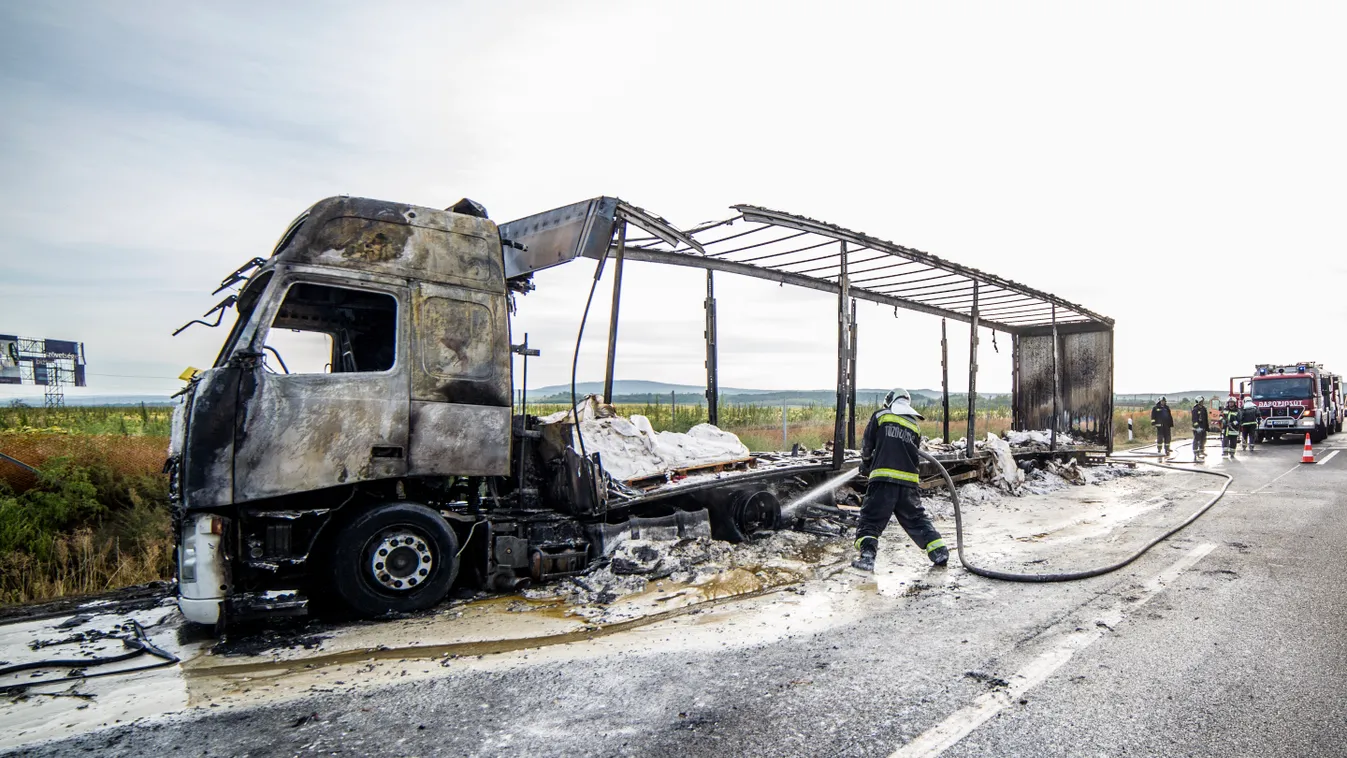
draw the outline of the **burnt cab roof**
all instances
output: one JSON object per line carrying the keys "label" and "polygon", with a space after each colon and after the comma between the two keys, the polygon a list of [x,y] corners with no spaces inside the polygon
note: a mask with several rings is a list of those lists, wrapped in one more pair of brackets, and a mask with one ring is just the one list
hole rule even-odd
{"label": "burnt cab roof", "polygon": [[500,294],[505,288],[499,233],[495,224],[487,218],[401,203],[353,197],[332,197],[319,201],[293,221],[275,247],[270,264],[303,264],[334,267],[455,285]]}

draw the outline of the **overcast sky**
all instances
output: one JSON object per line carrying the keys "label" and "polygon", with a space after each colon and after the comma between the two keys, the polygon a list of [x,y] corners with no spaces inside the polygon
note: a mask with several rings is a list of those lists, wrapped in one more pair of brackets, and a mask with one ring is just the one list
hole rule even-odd
{"label": "overcast sky", "polygon": [[[1123,392],[1218,388],[1256,362],[1318,360],[1347,372],[1342,217],[1347,198],[1347,119],[1343,97],[1345,5],[1338,3],[744,3],[675,3],[0,3],[0,257],[0,332],[84,341],[93,394],[169,394],[184,367],[211,364],[225,330],[170,331],[208,309],[220,278],[252,256],[266,255],[291,218],[322,196],[350,194],[442,207],[471,196],[500,222],[600,194],[617,195],[686,227],[729,215],[732,203],[753,203],[823,219],[1045,289],[1116,320],[1116,388]],[[719,274],[722,386],[821,389],[835,383],[835,297]],[[702,383],[702,272],[631,263],[624,291],[618,378]],[[859,381],[863,386],[939,386],[939,319],[862,302]],[[541,273],[513,324],[544,352],[529,368],[532,386],[566,382],[592,260]],[[1009,339],[985,332],[978,387],[1004,391],[1010,386]],[[609,292],[602,284],[582,355],[580,379],[601,379]],[[950,322],[954,388],[966,388],[967,326]]]}

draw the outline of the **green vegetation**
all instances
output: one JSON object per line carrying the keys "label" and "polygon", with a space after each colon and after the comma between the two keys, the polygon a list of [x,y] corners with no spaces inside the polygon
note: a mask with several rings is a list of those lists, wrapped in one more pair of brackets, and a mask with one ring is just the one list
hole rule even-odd
{"label": "green vegetation", "polygon": [[39,470],[37,475],[0,459],[0,603],[25,602],[105,590],[170,577],[172,541],[166,477],[162,474],[172,409],[164,406],[78,407],[50,410],[13,404],[0,409],[0,451]]}
{"label": "green vegetation", "polygon": [[53,410],[31,407],[21,402],[14,402],[0,409],[0,431],[46,431],[96,435],[118,434],[125,436],[167,436],[170,432],[172,407],[141,404],[137,406],[74,406]]}
{"label": "green vegetation", "polygon": [[52,458],[41,465],[36,486],[17,494],[6,481],[0,480],[0,603],[11,603],[96,592],[170,576],[171,535],[166,482],[164,476],[122,472],[102,461],[75,462],[68,458]]}

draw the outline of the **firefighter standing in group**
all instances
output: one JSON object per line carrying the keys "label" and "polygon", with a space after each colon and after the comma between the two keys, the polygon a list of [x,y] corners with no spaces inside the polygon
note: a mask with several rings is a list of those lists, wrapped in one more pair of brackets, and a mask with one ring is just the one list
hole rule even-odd
{"label": "firefighter standing in group", "polygon": [[1205,459],[1205,446],[1207,434],[1209,427],[1209,417],[1208,410],[1204,404],[1204,398],[1199,396],[1195,401],[1191,414],[1193,434],[1193,440],[1194,462]]}
{"label": "firefighter standing in group", "polygon": [[1241,412],[1242,448],[1251,452],[1255,446],[1259,416],[1259,411],[1251,398],[1245,398]]}
{"label": "firefighter standing in group", "polygon": [[935,528],[920,501],[918,465],[921,436],[917,421],[925,418],[912,408],[910,394],[904,389],[893,389],[887,395],[883,405],[870,419],[865,429],[860,474],[868,478],[867,490],[860,515],[855,544],[860,556],[851,564],[862,571],[873,571],[880,537],[892,516],[896,515],[900,525],[917,546],[923,549],[934,564],[942,566],[948,562],[949,553],[940,534]]}
{"label": "firefighter standing in group", "polygon": [[1232,396],[1228,400],[1222,413],[1221,419],[1223,442],[1223,456],[1228,454],[1233,461],[1241,432],[1241,410],[1236,399]]}
{"label": "firefighter standing in group", "polygon": [[1157,436],[1157,452],[1165,456],[1170,456],[1170,452],[1173,422],[1173,416],[1165,397],[1161,397],[1151,412],[1151,420]]}

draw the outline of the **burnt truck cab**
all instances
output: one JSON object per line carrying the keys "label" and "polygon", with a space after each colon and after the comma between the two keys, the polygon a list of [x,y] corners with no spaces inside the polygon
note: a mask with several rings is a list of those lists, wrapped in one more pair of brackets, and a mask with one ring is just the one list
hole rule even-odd
{"label": "burnt truck cab", "polygon": [[[237,294],[237,320],[213,366],[194,377],[177,411],[169,463],[175,512],[180,608],[190,621],[214,625],[230,612],[304,610],[303,585],[345,582],[339,561],[366,561],[374,590],[447,592],[458,566],[442,552],[457,548],[479,518],[433,522],[428,500],[474,507],[471,478],[510,474],[512,395],[507,287],[499,232],[474,203],[443,210],[339,196],[320,201],[298,217]],[[385,530],[366,523],[369,538],[357,545],[341,538],[355,520],[392,511],[404,514]],[[301,345],[309,360],[286,354],[285,344]],[[407,492],[421,482],[431,492]]]}

